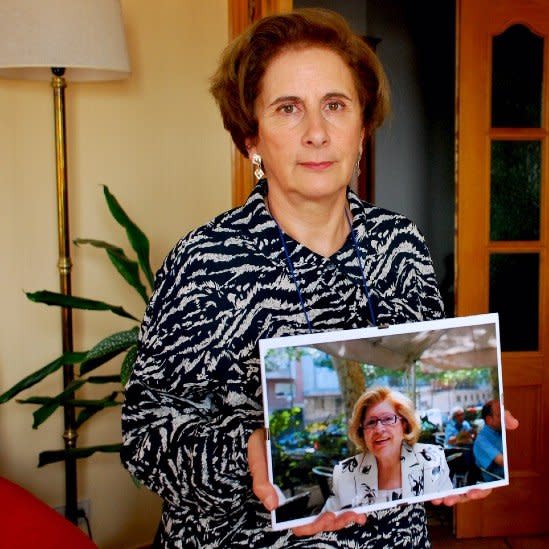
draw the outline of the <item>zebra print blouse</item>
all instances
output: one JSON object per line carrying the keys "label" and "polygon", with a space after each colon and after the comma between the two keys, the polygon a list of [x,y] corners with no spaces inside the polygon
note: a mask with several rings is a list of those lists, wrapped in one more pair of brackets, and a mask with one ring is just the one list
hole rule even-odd
{"label": "zebra print blouse", "polygon": [[[398,507],[368,518],[367,524],[299,539],[289,532],[271,532],[269,517],[252,493],[247,461],[247,441],[251,432],[262,425],[262,411],[258,339],[305,333],[309,331],[294,281],[291,277],[275,222],[263,204],[268,186],[265,179],[257,185],[244,206],[228,211],[187,235],[171,251],[156,276],[155,291],[144,316],[140,334],[140,346],[135,369],[127,385],[122,420],[124,443],[120,457],[132,475],[164,499],[160,534],[163,546],[172,548],[213,547],[334,548],[430,547],[422,505]],[[352,191],[348,192],[354,234],[361,251],[369,292],[378,325],[441,318],[443,309],[427,247],[418,229],[406,218],[360,201]],[[370,318],[357,256],[351,238],[329,259],[316,254],[286,235],[287,247],[314,332],[367,326]]]}

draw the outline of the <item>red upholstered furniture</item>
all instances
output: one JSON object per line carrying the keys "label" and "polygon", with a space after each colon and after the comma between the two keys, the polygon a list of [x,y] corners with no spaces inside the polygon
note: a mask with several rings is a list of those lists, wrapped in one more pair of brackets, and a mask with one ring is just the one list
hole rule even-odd
{"label": "red upholstered furniture", "polygon": [[26,490],[4,478],[0,477],[0,549],[97,549],[97,545],[92,542],[82,531],[50,507]]}

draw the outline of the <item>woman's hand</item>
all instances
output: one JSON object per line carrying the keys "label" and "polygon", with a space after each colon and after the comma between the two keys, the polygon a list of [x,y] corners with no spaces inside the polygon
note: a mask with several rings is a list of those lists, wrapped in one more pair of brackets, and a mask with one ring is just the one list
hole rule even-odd
{"label": "woman's hand", "polygon": [[504,426],[506,430],[512,430],[517,429],[519,425],[519,421],[507,410],[505,410],[504,421]]}
{"label": "woman's hand", "polygon": [[[451,507],[457,503],[463,503],[474,500],[483,499],[490,495],[492,491],[491,489],[484,490],[476,489],[472,489],[465,494],[449,496],[442,498],[432,500],[432,503],[436,505],[443,504]],[[505,410],[504,423],[504,428],[507,430],[513,430],[519,427],[519,421],[507,410]]]}
{"label": "woman's hand", "polygon": [[272,511],[278,507],[278,497],[273,485],[269,482],[267,464],[265,430],[261,428],[254,431],[250,436],[248,443],[248,458],[249,468],[253,481],[252,489],[254,493],[268,511]]}
{"label": "woman's hand", "polygon": [[463,503],[474,500],[483,499],[490,495],[492,491],[491,489],[472,489],[464,494],[448,496],[444,498],[435,499],[431,501],[434,505],[445,504],[443,505],[452,506],[458,503]]}
{"label": "woman's hand", "polygon": [[337,515],[331,512],[326,512],[319,515],[315,521],[309,524],[299,527],[293,528],[292,531],[296,536],[310,536],[323,531],[335,531],[354,524],[364,525],[366,522],[366,515],[353,512],[354,511],[347,511]]}
{"label": "woman's hand", "polygon": [[[254,493],[268,511],[272,511],[278,507],[278,496],[273,485],[269,482],[267,464],[265,438],[265,430],[261,428],[253,432],[248,441],[248,462],[253,481],[252,488]],[[329,531],[338,530],[352,524],[364,524],[366,520],[366,515],[348,511],[337,515],[331,512],[326,512],[322,514],[312,523],[292,530],[296,536],[310,536],[322,531]]]}

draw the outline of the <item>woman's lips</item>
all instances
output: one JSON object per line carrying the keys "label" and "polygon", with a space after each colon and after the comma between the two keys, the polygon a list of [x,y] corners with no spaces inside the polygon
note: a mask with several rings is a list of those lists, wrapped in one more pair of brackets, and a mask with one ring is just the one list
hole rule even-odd
{"label": "woman's lips", "polygon": [[334,162],[329,161],[325,161],[323,162],[300,162],[300,165],[307,169],[309,169],[315,171],[322,171],[327,169],[332,166]]}
{"label": "woman's lips", "polygon": [[381,446],[389,442],[391,440],[388,438],[382,438],[384,439],[379,439],[374,441],[374,445],[379,446]]}

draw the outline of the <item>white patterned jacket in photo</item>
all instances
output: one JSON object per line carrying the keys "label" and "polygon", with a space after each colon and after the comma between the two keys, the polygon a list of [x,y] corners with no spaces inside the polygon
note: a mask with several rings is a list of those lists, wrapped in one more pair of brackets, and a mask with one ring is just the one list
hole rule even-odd
{"label": "white patterned jacket in photo", "polygon": [[[418,443],[411,446],[403,442],[401,453],[401,490],[395,490],[391,499],[395,500],[406,499],[422,495],[447,491],[452,489],[452,483],[449,476],[449,468],[442,448],[433,445]],[[378,487],[378,471],[376,459],[372,453],[367,452],[346,459],[338,463],[334,468],[332,490],[333,494],[326,502],[323,511],[336,511],[387,501],[385,497],[381,500]]]}

